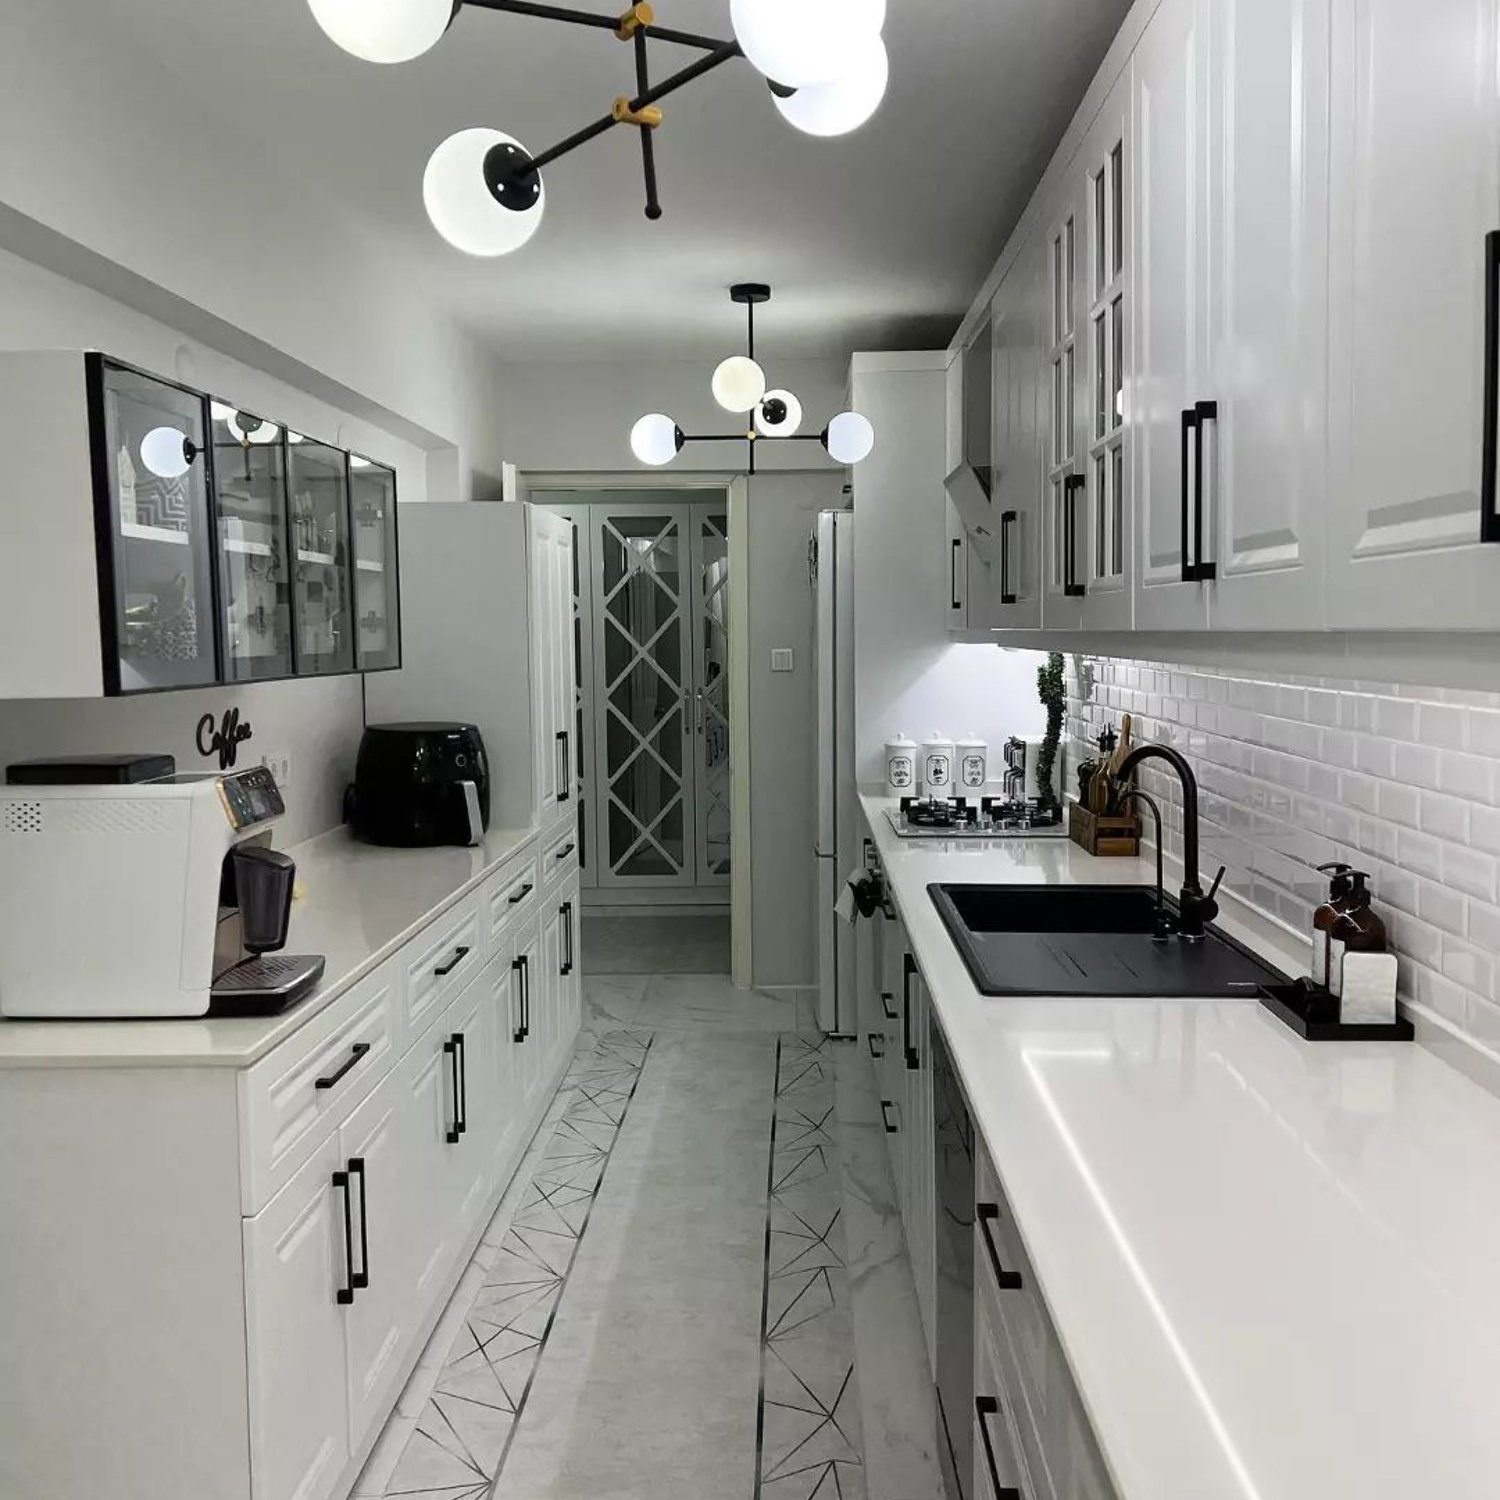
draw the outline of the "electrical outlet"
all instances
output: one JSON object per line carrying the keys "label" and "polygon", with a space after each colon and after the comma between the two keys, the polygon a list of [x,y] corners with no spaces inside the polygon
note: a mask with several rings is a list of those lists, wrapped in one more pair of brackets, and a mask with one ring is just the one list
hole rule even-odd
{"label": "electrical outlet", "polygon": [[789,673],[794,671],[794,654],[792,648],[773,648],[771,652],[771,672],[776,673]]}
{"label": "electrical outlet", "polygon": [[286,751],[262,753],[260,764],[270,769],[283,796],[287,794],[292,784],[293,765],[290,753]]}

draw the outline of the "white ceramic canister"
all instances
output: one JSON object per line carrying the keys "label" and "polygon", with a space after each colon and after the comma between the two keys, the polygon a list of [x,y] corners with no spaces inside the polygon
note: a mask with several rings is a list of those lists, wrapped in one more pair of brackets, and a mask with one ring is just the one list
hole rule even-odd
{"label": "white ceramic canister", "polygon": [[982,795],[989,779],[988,762],[988,743],[976,736],[971,735],[957,741],[955,749],[955,771],[958,795],[966,797],[978,797]]}
{"label": "white ceramic canister", "polygon": [[886,794],[894,798],[910,798],[918,796],[918,760],[920,749],[916,742],[900,732],[885,744]]}
{"label": "white ceramic canister", "polygon": [[921,749],[921,778],[923,795],[929,798],[948,799],[956,795],[954,770],[955,748],[954,741],[935,731],[924,740]]}

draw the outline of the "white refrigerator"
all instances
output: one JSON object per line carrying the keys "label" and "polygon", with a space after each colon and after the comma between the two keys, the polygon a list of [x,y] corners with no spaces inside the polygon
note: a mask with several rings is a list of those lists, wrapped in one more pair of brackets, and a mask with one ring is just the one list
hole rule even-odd
{"label": "white refrigerator", "polygon": [[815,650],[817,685],[817,829],[815,853],[818,912],[819,1016],[821,1028],[830,1035],[851,1036],[857,1028],[853,929],[834,913],[844,879],[859,865],[854,742],[854,659],[853,514],[847,511],[825,511],[818,514],[810,551],[810,569],[816,602]]}

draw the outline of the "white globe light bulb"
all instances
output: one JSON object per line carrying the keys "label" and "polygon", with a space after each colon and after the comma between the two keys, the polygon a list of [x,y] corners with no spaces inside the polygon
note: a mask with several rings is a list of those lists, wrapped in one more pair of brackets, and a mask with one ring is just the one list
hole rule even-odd
{"label": "white globe light bulb", "polygon": [[493,257],[511,253],[526,244],[539,228],[545,208],[545,189],[539,174],[531,172],[500,181],[506,167],[529,164],[529,153],[509,135],[486,127],[460,130],[436,147],[424,172],[423,196],[428,216],[440,235],[454,247],[476,257]]}
{"label": "white globe light bulb", "polygon": [[141,441],[139,452],[143,463],[152,474],[164,479],[176,479],[184,475],[191,466],[186,439],[181,430],[168,426],[160,426],[149,431]]}
{"label": "white globe light bulb", "polygon": [[875,436],[873,427],[866,418],[856,412],[844,412],[835,417],[830,423],[824,438],[825,448],[837,463],[850,465],[859,463],[873,451]]}
{"label": "white globe light bulb", "polygon": [[789,438],[795,435],[799,429],[803,418],[803,408],[795,395],[785,389],[775,389],[766,392],[763,399],[756,407],[755,418],[756,429],[764,436],[772,438]]}
{"label": "white globe light bulb", "polygon": [[342,49],[366,61],[382,64],[405,62],[428,51],[446,32],[454,14],[453,0],[308,0],[316,24]]}
{"label": "white globe light bulb", "polygon": [[770,80],[795,89],[832,81],[846,71],[849,50],[869,38],[879,36],[885,18],[885,0],[732,0],[731,15],[736,37],[749,61]]}
{"label": "white globe light bulb", "polygon": [[735,413],[747,413],[761,401],[766,392],[766,378],[760,366],[753,360],[745,356],[733,356],[719,364],[712,378],[712,391],[715,399],[725,410]]}
{"label": "white globe light bulb", "polygon": [[776,107],[782,116],[797,129],[814,136],[831,137],[846,134],[860,127],[872,117],[883,100],[889,80],[889,59],[883,40],[877,35],[860,42],[849,54],[849,70],[834,81],[801,88],[789,97],[773,96]]}
{"label": "white globe light bulb", "polygon": [[264,445],[275,442],[281,433],[277,425],[251,415],[232,410],[223,419],[231,435],[241,444]]}
{"label": "white globe light bulb", "polygon": [[679,451],[677,423],[667,415],[657,413],[644,416],[637,421],[631,431],[630,444],[635,457],[644,464],[659,467],[671,462]]}

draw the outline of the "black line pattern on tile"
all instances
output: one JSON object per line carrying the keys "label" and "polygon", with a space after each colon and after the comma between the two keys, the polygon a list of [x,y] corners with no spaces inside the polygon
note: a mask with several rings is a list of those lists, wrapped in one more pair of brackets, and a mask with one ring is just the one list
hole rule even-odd
{"label": "black line pattern on tile", "polygon": [[757,1421],[756,1500],[863,1500],[866,1494],[862,1434],[858,1417],[847,1267],[844,1258],[840,1156],[834,1120],[834,1067],[831,1042],[825,1037],[788,1033],[778,1039],[768,1167],[760,1394]]}
{"label": "black line pattern on tile", "polygon": [[522,1414],[616,1142],[651,1049],[653,1034],[646,1030],[615,1029],[584,1037],[559,1093],[570,1094],[509,1223],[485,1238],[474,1260],[486,1268],[484,1278],[413,1432],[383,1492],[391,1500],[479,1500],[492,1494]]}

